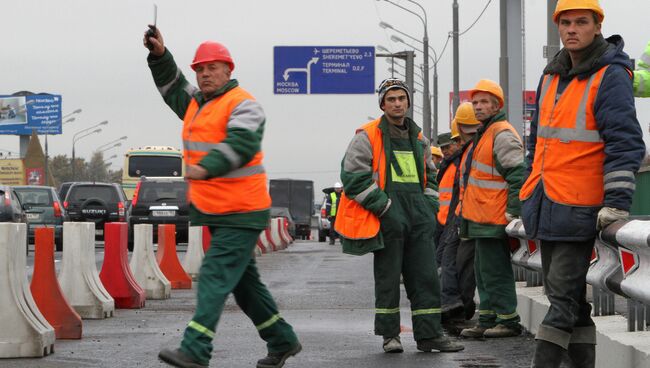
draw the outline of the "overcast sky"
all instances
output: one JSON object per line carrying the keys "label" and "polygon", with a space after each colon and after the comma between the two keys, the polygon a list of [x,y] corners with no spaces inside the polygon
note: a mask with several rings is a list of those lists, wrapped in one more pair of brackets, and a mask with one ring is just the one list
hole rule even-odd
{"label": "overcast sky", "polygon": [[[182,1],[158,0],[158,24],[166,43],[186,77],[194,83],[194,74],[189,67],[197,45],[208,38],[221,42],[231,50],[236,66],[233,77],[259,100],[266,112],[267,122],[264,140],[265,164],[270,178],[288,177],[315,180],[317,199],[321,189],[337,181],[342,156],[356,128],[372,117],[380,116],[376,95],[273,95],[273,46],[384,46],[396,52],[405,48],[389,40],[391,33],[378,27],[380,20],[418,38],[422,37],[422,25],[416,17],[384,1],[368,0]],[[49,155],[71,154],[72,137],[75,132],[105,120],[110,121],[102,133],[82,139],[75,146],[77,155],[89,159],[94,148],[125,135],[129,136],[125,145],[106,151],[105,157],[116,154],[120,157],[111,161],[113,169],[122,167],[126,148],[148,145],[181,146],[181,122],[164,103],[155,88],[145,59],[149,51],[142,47],[142,34],[152,17],[152,1],[23,0],[3,2],[0,29],[4,35],[0,55],[0,95],[24,90],[62,94],[64,114],[83,108],[75,122],[64,125],[63,135],[49,136]],[[479,78],[498,80],[499,36],[499,0],[492,0],[483,16],[460,40],[460,89],[470,89]],[[626,42],[625,50],[631,57],[638,58],[650,38],[647,21],[650,5],[648,0],[600,0],[606,14],[603,29],[604,35],[621,34]],[[546,0],[527,0],[525,4],[526,51],[526,89],[534,89],[545,64],[541,50],[546,41]],[[421,0],[428,14],[430,45],[440,54],[452,25],[452,0]],[[452,50],[450,42],[439,63],[440,131],[448,131],[448,94],[452,89]],[[460,0],[460,31],[464,30],[475,21],[488,0]],[[637,113],[648,145],[648,125],[650,121],[650,99],[637,99]],[[19,151],[18,136],[0,136],[0,149]],[[384,60],[376,60],[376,83],[391,75]],[[411,7],[407,1],[395,0],[406,7]]]}

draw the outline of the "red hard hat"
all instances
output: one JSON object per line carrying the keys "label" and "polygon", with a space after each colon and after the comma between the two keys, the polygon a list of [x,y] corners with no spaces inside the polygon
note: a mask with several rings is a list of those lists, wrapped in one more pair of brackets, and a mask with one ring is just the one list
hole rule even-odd
{"label": "red hard hat", "polygon": [[234,63],[231,56],[229,51],[223,44],[213,41],[205,41],[198,47],[193,60],[192,64],[190,65],[193,70],[195,70],[195,67],[199,64],[209,62],[219,61],[227,63],[232,71],[234,70]]}

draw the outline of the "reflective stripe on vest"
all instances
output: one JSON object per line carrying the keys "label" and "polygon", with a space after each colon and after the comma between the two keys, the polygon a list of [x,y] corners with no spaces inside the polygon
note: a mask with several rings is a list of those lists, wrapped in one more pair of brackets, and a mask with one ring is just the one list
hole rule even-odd
{"label": "reflective stripe on vest", "polygon": [[440,207],[437,216],[438,223],[443,226],[447,225],[446,224],[449,211],[453,194],[453,190],[454,182],[457,170],[456,165],[452,162],[447,168],[444,173],[439,184],[439,201]]}
{"label": "reflective stripe on vest", "polygon": [[331,192],[330,195],[331,204],[330,211],[330,216],[336,216],[337,212],[337,205],[338,199],[335,192]]}
{"label": "reflective stripe on vest", "polygon": [[476,223],[494,225],[508,225],[505,215],[508,198],[508,184],[497,170],[494,158],[494,141],[497,134],[505,130],[511,131],[515,136],[519,137],[513,127],[506,120],[490,124],[479,140],[473,153],[467,186],[465,190],[462,206],[462,217]]}
{"label": "reflective stripe on vest", "polygon": [[604,198],[604,143],[600,137],[593,107],[607,65],[584,80],[572,79],[558,98],[557,93],[559,82],[559,76],[545,75],[543,81],[539,100],[538,131],[535,155],[531,173],[520,192],[520,199],[524,200],[530,197],[541,179],[547,197],[557,203],[572,206],[601,206]]}
{"label": "reflective stripe on vest", "polygon": [[[382,130],[379,127],[382,118],[380,118],[366,124],[356,131],[358,135],[363,130],[367,135],[371,146],[372,154],[372,176],[374,183],[368,188],[360,193],[353,199],[349,198],[344,191],[342,194],[338,206],[337,220],[335,223],[335,230],[345,238],[355,240],[371,239],[378,234],[380,227],[380,223],[377,216],[364,208],[361,204],[368,194],[378,187],[384,190],[386,182],[386,170],[385,155]],[[425,189],[426,187],[426,162],[424,162],[422,175]],[[418,136],[418,141],[423,139],[421,131]]]}
{"label": "reflective stripe on vest", "polygon": [[242,102],[254,99],[251,95],[240,87],[236,87],[200,107],[194,98],[190,103],[184,117],[183,135],[184,157],[187,165],[196,165],[208,154],[213,150],[219,151],[231,164],[233,169],[220,177],[206,180],[189,180],[189,191],[188,196],[192,204],[203,213],[208,214],[221,215],[257,211],[270,208],[271,202],[267,186],[267,179],[262,162],[263,155],[261,151],[256,153],[250,161],[242,166],[239,155],[227,144],[222,142],[227,137],[228,122],[234,109]]}

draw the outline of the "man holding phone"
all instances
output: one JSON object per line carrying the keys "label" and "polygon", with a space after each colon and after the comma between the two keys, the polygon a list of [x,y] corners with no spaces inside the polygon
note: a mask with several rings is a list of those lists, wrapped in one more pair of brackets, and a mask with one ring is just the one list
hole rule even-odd
{"label": "man holding phone", "polygon": [[150,50],[147,60],[155,82],[165,102],[184,122],[182,134],[186,164],[186,177],[189,186],[190,218],[192,224],[209,226],[212,236],[211,245],[204,258],[200,271],[195,315],[186,328],[180,349],[163,349],[159,354],[160,359],[176,367],[207,367],[211,356],[216,327],[228,295],[232,292],[238,305],[254,323],[261,338],[267,342],[268,355],[257,362],[257,368],[278,368],[283,366],[286,359],[298,353],[302,348],[291,326],[280,315],[269,291],[261,281],[252,253],[260,232],[268,225],[271,203],[267,186],[267,178],[262,162],[261,143],[265,125],[265,117],[261,105],[230,76],[235,66],[227,47],[217,42],[207,40],[198,47],[191,68],[196,72],[197,88],[189,84],[177,66],[169,50],[165,48],[161,32],[154,26],[150,26],[143,39],[144,46]]}

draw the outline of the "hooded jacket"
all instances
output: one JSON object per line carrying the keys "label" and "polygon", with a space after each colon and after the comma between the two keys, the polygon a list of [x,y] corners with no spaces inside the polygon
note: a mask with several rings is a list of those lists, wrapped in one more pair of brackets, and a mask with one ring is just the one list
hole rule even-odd
{"label": "hooded jacket", "polygon": [[[558,97],[575,77],[581,80],[587,79],[602,68],[609,65],[604,74],[593,107],[599,135],[604,143],[604,175],[614,175],[618,172],[637,172],[645,152],[641,129],[637,120],[633,97],[631,76],[632,64],[627,54],[623,52],[624,42],[620,36],[615,35],[605,39],[599,35],[589,47],[584,50],[584,57],[580,64],[573,66],[568,51],[562,49],[546,67],[538,85],[536,107],[538,112],[541,86],[544,75],[560,75],[557,93]],[[604,195],[603,206],[585,207],[565,205],[553,202],[545,193],[543,181],[540,181],[531,194],[522,204],[522,218],[528,237],[550,241],[586,241],[592,239],[597,235],[596,227],[597,213],[604,206],[629,211],[634,191],[634,178],[626,177],[616,177],[617,181],[629,181],[630,185],[626,188],[619,186],[605,190]],[[530,174],[536,149],[538,122],[537,112],[531,124],[528,148],[526,178]]]}

